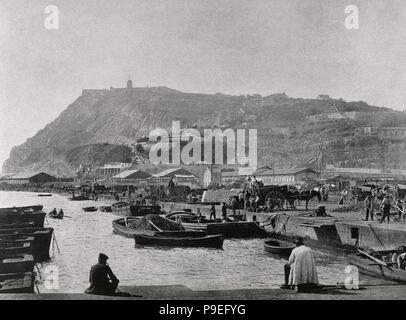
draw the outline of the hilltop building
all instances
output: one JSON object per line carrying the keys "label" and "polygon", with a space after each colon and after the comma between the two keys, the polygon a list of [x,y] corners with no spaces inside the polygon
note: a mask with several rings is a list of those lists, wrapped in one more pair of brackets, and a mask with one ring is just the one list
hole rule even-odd
{"label": "hilltop building", "polygon": [[133,83],[131,79],[130,78],[127,82],[127,89],[133,89]]}

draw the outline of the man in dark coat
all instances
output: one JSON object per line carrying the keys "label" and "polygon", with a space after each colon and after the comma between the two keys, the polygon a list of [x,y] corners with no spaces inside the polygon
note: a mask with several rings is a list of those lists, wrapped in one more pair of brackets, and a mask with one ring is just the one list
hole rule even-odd
{"label": "man in dark coat", "polygon": [[108,257],[104,254],[100,252],[98,260],[98,263],[92,266],[91,269],[89,279],[90,284],[89,288],[84,292],[88,294],[103,295],[114,295],[118,286],[119,281],[112,271],[110,267],[108,266],[107,261]]}

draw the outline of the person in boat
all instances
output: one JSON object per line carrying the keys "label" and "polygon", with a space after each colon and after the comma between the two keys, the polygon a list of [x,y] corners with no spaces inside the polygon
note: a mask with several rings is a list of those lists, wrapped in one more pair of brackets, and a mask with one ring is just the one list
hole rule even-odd
{"label": "person in boat", "polygon": [[368,221],[370,215],[371,219],[372,222],[373,220],[373,199],[372,194],[369,193],[366,197],[364,201],[364,203],[366,210],[366,214],[365,221]]}
{"label": "person in boat", "polygon": [[299,237],[295,241],[296,248],[292,250],[288,263],[286,263],[284,268],[285,274],[285,284],[280,287],[285,288],[290,288],[293,286],[297,286],[300,291],[301,287],[308,285],[318,285],[318,277],[314,258],[312,250],[304,245],[303,238]]}
{"label": "person in boat", "polygon": [[212,205],[210,209],[210,213],[209,211],[210,215],[209,220],[212,220],[212,216],[214,221],[216,221],[216,210],[214,205]]}
{"label": "person in boat", "polygon": [[98,263],[92,266],[90,272],[89,279],[90,285],[88,289],[84,292],[88,294],[101,295],[115,295],[119,282],[118,278],[114,274],[106,261],[109,259],[107,255],[100,253],[98,259]]}
{"label": "person in boat", "polygon": [[390,221],[390,211],[392,204],[389,195],[385,195],[383,200],[381,204],[382,213],[382,217],[380,221],[381,224],[385,219],[387,216],[388,224]]}
{"label": "person in boat", "polygon": [[59,213],[57,215],[58,218],[62,219],[64,217],[64,213],[62,209],[60,209]]}
{"label": "person in boat", "polygon": [[57,211],[55,207],[49,214],[51,216],[57,216],[58,212],[57,214]]}

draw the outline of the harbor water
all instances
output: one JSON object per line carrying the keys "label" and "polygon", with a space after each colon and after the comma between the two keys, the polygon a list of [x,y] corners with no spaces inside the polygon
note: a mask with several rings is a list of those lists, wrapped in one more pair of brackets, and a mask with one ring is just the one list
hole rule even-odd
{"label": "harbor water", "polygon": [[[41,293],[52,292],[81,293],[87,288],[90,266],[96,262],[100,251],[110,256],[109,263],[113,271],[120,280],[120,285],[184,285],[194,290],[261,288],[277,288],[283,281],[283,266],[286,260],[265,253],[263,247],[263,239],[233,239],[224,241],[223,250],[197,248],[189,249],[180,248],[168,249],[135,247],[134,240],[113,234],[112,221],[118,217],[110,213],[98,212],[83,212],[82,207],[107,205],[111,203],[89,201],[71,202],[63,195],[55,194],[51,197],[38,197],[38,193],[0,191],[0,207],[18,206],[40,204],[44,205],[44,211],[49,212],[53,209],[62,209],[67,217],[62,220],[47,219],[45,224],[55,228],[55,240],[51,246],[52,260],[38,267],[43,278],[38,284]],[[347,264],[344,257],[329,253],[315,250],[315,255],[320,284],[332,285],[344,281],[346,275],[344,271]],[[58,286],[51,289],[43,281],[45,274],[51,269],[47,266],[55,266],[58,273]]]}

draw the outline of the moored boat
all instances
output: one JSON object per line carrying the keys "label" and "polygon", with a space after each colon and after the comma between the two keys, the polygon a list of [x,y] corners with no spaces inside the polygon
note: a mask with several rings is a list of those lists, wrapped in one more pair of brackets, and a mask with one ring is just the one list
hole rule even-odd
{"label": "moored boat", "polygon": [[50,197],[53,195],[51,194],[38,194],[39,197]]}
{"label": "moored boat", "polygon": [[15,273],[19,273],[32,272],[34,268],[34,258],[32,255],[28,254],[24,254],[20,255],[14,255],[6,257],[0,257],[0,274]]}
{"label": "moored boat", "polygon": [[202,247],[222,249],[223,243],[223,235],[207,235],[202,237],[198,236],[178,236],[174,235],[170,236],[162,235],[155,235],[153,236],[149,235],[135,234],[134,238],[137,245],[149,246],[170,247]]}
{"label": "moored boat", "polygon": [[80,195],[81,196],[75,196],[68,198],[68,200],[73,201],[86,201],[91,200],[88,196],[84,196]]}
{"label": "moored boat", "polygon": [[33,272],[27,272],[23,273],[0,274],[0,284],[1,282],[0,290],[0,294],[3,293],[34,293],[34,285],[35,277]]}
{"label": "moored boat", "polygon": [[130,203],[129,203],[121,201],[119,202],[117,202],[111,205],[111,212],[118,215],[123,216],[131,216],[132,214],[131,215]]}
{"label": "moored boat", "polygon": [[53,232],[53,228],[28,228],[26,229],[8,229],[0,230],[0,242],[12,242],[23,239],[29,237],[34,238],[32,248],[32,253],[34,257],[36,262],[43,261],[51,259],[49,255],[50,246],[52,239]]}
{"label": "moored boat", "polygon": [[[350,264],[355,266],[358,268],[359,272],[365,274],[387,280],[405,283],[406,281],[406,270],[397,268],[397,265],[392,263],[391,261],[381,260],[384,263],[378,263],[361,253],[355,253],[347,256],[347,259]],[[380,256],[387,255],[391,255],[394,251],[380,251],[376,253]]]}
{"label": "moored boat", "polygon": [[0,213],[5,212],[30,212],[40,211],[44,208],[43,207],[42,205],[31,205],[33,206],[28,206],[10,207],[0,208]]}
{"label": "moored boat", "polygon": [[37,227],[42,227],[44,224],[45,217],[46,213],[42,211],[26,212],[12,211],[8,211],[10,212],[0,212],[0,224],[4,225],[9,224],[20,224],[31,223],[31,222]]}
{"label": "moored boat", "polygon": [[[130,238],[133,238],[135,234],[144,234],[152,236],[156,234],[166,235],[172,234],[172,235],[176,233],[180,235],[196,235],[197,233],[193,231],[185,231],[180,227],[171,221],[165,221],[166,223],[170,223],[173,225],[171,229],[179,228],[176,230],[167,230],[159,231],[151,225],[149,229],[143,228],[137,228],[136,226],[142,217],[124,217],[126,218],[121,218],[113,220],[112,224],[114,233]],[[205,233],[198,233],[201,235],[205,235]],[[162,216],[161,219],[165,219]]]}
{"label": "moored boat", "polygon": [[120,218],[112,221],[113,232],[120,235],[130,238],[133,238],[135,234],[138,234],[143,233],[153,235],[155,231],[146,230],[142,230],[136,229],[132,227],[133,223],[140,219],[141,218],[131,217],[128,217],[124,218]]}
{"label": "moored boat", "polygon": [[10,256],[20,254],[32,254],[32,242],[10,242],[4,243],[0,242],[0,257]]}
{"label": "moored boat", "polygon": [[112,212],[111,206],[100,206],[99,209],[100,212]]}
{"label": "moored boat", "polygon": [[258,225],[258,223],[253,221],[249,222],[245,221],[239,222],[233,222],[211,223],[207,224],[207,232],[209,235],[218,234],[222,234],[226,238],[243,238],[266,237],[267,233],[264,228]]}
{"label": "moored boat", "polygon": [[81,209],[85,212],[94,212],[98,210],[96,207],[92,206],[90,207],[85,207]]}
{"label": "moored boat", "polygon": [[295,248],[295,244],[294,243],[281,240],[271,239],[273,240],[270,240],[264,241],[264,250],[267,252],[284,256],[289,256],[294,248]]}

